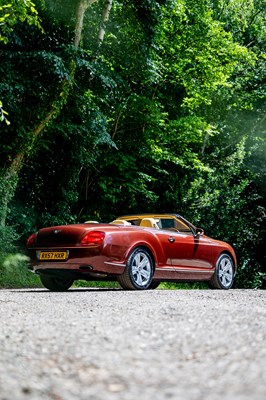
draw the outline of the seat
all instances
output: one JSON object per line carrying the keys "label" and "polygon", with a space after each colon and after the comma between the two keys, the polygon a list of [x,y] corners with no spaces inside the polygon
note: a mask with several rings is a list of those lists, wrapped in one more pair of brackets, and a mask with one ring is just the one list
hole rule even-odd
{"label": "seat", "polygon": [[115,220],[109,223],[111,224],[120,225],[127,226],[131,225],[130,222],[129,222],[125,220]]}
{"label": "seat", "polygon": [[140,223],[140,226],[143,227],[147,227],[152,228],[159,229],[159,227],[156,222],[154,218],[143,218]]}

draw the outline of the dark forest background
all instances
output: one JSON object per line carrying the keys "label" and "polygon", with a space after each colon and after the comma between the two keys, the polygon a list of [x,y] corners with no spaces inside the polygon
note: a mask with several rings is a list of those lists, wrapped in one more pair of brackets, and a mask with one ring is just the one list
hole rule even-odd
{"label": "dark forest background", "polygon": [[235,248],[239,262],[238,287],[265,287],[266,243],[265,213],[266,185],[266,0],[130,0],[37,0],[33,1],[0,0],[0,265],[12,254],[23,253],[27,236],[42,226],[80,222],[90,219],[108,222],[120,214],[150,212],[178,212],[196,225],[203,227],[207,235],[230,242]]}

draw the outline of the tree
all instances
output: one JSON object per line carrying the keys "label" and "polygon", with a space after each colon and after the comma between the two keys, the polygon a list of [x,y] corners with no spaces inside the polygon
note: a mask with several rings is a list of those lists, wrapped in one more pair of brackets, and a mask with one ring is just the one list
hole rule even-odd
{"label": "tree", "polygon": [[[0,70],[2,78],[0,89],[12,123],[12,129],[4,124],[0,133],[3,155],[0,161],[4,178],[19,154],[23,155],[13,176],[20,179],[8,218],[9,225],[16,223],[18,232],[25,235],[36,225],[73,222],[91,218],[107,221],[121,213],[147,211],[179,211],[195,222],[203,225],[210,236],[217,236],[235,244],[243,270],[258,285],[260,269],[256,252],[263,224],[263,205],[258,195],[258,182],[251,170],[250,163],[259,150],[254,148],[257,140],[263,139],[262,131],[265,106],[265,62],[264,16],[261,12],[263,1],[249,1],[240,21],[241,0],[224,1],[188,0],[99,1],[94,3],[88,12],[84,12],[85,1],[45,1],[45,9],[36,2],[45,34],[41,34],[33,25],[17,24],[1,57]],[[240,225],[244,235],[238,234]],[[249,277],[246,284],[253,285]]]}
{"label": "tree", "polygon": [[[34,147],[35,143],[47,125],[60,114],[62,108],[66,102],[71,87],[73,83],[76,67],[76,63],[73,55],[70,60],[67,75],[59,82],[55,91],[56,95],[47,111],[43,114],[42,118],[28,134],[28,141],[23,143],[20,151],[12,157],[12,159],[0,178],[1,197],[0,210],[0,225],[4,227],[6,219],[9,203],[14,194],[17,184],[19,172],[22,168],[25,155],[29,153]],[[73,45],[75,53],[76,52],[80,44],[85,12],[95,0],[81,0],[77,2],[76,11],[76,18],[74,30]],[[27,19],[31,21],[36,21],[26,14],[24,18],[25,7],[31,7],[31,12],[35,12],[34,6],[32,2],[26,2],[24,7],[18,9],[22,13],[23,17],[18,17],[22,20]],[[18,20],[16,14],[14,18],[15,19],[4,16],[5,20],[9,21],[8,25],[11,25]],[[10,33],[10,28],[8,27],[5,32]]]}
{"label": "tree", "polygon": [[15,27],[18,22],[26,22],[30,25],[36,26],[41,29],[40,23],[35,5],[32,1],[28,0],[21,1],[19,2],[15,0],[0,0],[0,42],[8,43],[10,34],[13,32]]}

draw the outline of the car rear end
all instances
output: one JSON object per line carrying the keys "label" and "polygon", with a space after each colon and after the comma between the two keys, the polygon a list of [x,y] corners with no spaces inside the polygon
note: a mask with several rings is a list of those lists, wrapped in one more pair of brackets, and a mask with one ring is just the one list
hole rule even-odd
{"label": "car rear end", "polygon": [[121,273],[121,268],[114,266],[110,272],[110,268],[105,262],[109,262],[108,247],[108,242],[110,242],[110,235],[120,228],[106,224],[81,224],[74,225],[58,226],[40,229],[38,232],[30,236],[27,242],[27,247],[30,258],[30,269],[37,274],[53,272],[63,273],[65,271],[71,272],[76,279],[81,278],[91,272],[104,273],[108,272],[115,273]]}

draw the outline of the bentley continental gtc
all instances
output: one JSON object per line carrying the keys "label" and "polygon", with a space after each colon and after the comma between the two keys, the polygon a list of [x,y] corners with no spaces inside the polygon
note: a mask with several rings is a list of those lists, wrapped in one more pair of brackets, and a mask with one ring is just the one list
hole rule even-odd
{"label": "bentley continental gtc", "polygon": [[142,214],[121,216],[110,223],[99,223],[95,221],[87,221],[86,223],[48,227],[43,228],[29,237],[27,243],[27,247],[30,260],[29,268],[38,275],[44,287],[52,291],[64,291],[70,288],[75,280],[97,281],[96,280],[118,281],[122,288],[128,290],[156,289],[162,281],[183,282],[196,282],[203,281],[207,282],[211,288],[222,289],[230,289],[233,285],[237,268],[237,263],[235,253],[232,247],[227,243],[213,239],[205,235],[203,229],[198,228],[178,214]]}

